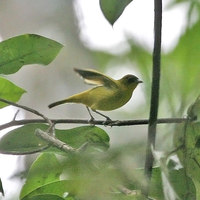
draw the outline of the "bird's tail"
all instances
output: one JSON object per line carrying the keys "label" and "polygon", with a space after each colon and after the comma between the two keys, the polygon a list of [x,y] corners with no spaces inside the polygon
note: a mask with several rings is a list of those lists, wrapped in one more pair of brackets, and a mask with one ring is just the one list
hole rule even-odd
{"label": "bird's tail", "polygon": [[80,99],[82,98],[78,98],[77,99],[78,95],[74,95],[66,99],[55,102],[47,106],[50,108],[52,108],[59,105],[67,103],[80,103]]}
{"label": "bird's tail", "polygon": [[65,100],[67,99],[59,101],[53,103],[47,106],[50,108],[53,108],[54,107],[68,102]]}

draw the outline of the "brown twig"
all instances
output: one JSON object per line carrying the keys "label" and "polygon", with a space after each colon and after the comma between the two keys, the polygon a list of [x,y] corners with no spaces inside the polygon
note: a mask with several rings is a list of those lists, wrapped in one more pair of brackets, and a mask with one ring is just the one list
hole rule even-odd
{"label": "brown twig", "polygon": [[[42,119],[26,119],[24,120],[16,120],[0,125],[0,131],[7,128],[15,126],[30,124],[39,123],[47,123],[46,120]],[[110,123],[106,126],[123,126],[142,125],[147,125],[149,122],[149,120],[145,119],[138,119],[136,120],[124,120],[120,121],[116,120],[109,122]],[[50,119],[50,121],[54,124],[90,124],[91,126],[91,121],[90,123],[87,119]],[[181,123],[186,121],[188,119],[184,118],[160,118],[162,119],[158,119],[157,123],[160,124],[177,123]],[[104,120],[94,120],[92,123],[94,125],[106,125]]]}

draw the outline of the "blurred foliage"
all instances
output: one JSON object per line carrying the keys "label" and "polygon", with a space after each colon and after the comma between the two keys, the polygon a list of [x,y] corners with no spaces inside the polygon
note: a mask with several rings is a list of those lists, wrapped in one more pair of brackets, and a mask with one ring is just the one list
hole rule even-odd
{"label": "blurred foliage", "polygon": [[[118,147],[109,149],[109,137],[105,131],[97,127],[87,126],[64,130],[56,130],[55,137],[75,148],[79,147],[88,141],[92,148],[87,151],[75,154],[60,154],[60,151],[52,147],[45,150],[49,152],[41,153],[31,166],[24,185],[21,191],[20,199],[27,200],[58,200],[62,199],[75,200],[102,200],[106,199],[111,200],[118,199],[123,200],[135,199],[139,200],[146,199],[140,194],[146,184],[143,167],[144,160],[144,142],[137,144],[128,144]],[[164,116],[167,114],[171,116],[183,116],[188,106],[188,121],[170,130],[174,135],[174,145],[176,149],[172,152],[178,155],[181,164],[178,169],[176,164],[169,165],[169,155],[156,159],[158,166],[154,167],[152,177],[149,194],[151,198],[159,200],[170,199],[176,198],[186,200],[200,199],[199,154],[200,139],[199,112],[199,97],[189,108],[189,106],[199,94],[200,56],[200,2],[197,0],[192,1],[180,0],[174,0],[170,6],[178,5],[185,2],[188,6],[187,25],[174,48],[170,52],[162,54],[162,64],[160,106],[159,115]],[[4,55],[0,64],[1,72],[6,74],[15,72],[20,69],[22,65],[38,63],[47,64],[53,60],[62,47],[62,45],[52,40],[37,35],[37,37],[31,34],[19,36],[5,41],[0,44],[0,49]],[[92,50],[87,50],[93,57],[96,63],[104,70],[112,68],[116,66],[132,66],[134,70],[140,73],[141,78],[144,82],[144,92],[146,104],[134,111],[148,111],[150,99],[151,81],[152,57],[151,52],[145,46],[129,36],[127,37],[128,50],[120,54],[114,54],[102,51]],[[42,150],[41,148],[46,148],[47,144],[36,137],[34,133],[37,127],[45,131],[49,126],[42,124],[35,124],[33,125],[26,125],[11,131],[1,138],[0,145],[1,153],[18,154],[24,154],[31,153]],[[1,88],[1,98],[7,98],[15,102],[19,100],[24,91],[5,79],[1,77],[0,86],[7,84]],[[126,1],[124,6],[120,10],[106,11],[104,5],[103,12],[109,12],[105,15],[113,14],[111,18],[107,17],[112,25],[121,14],[130,1]],[[2,186],[0,186],[0,192],[4,192]],[[44,53],[40,48],[45,47]],[[77,58],[77,51],[74,56]],[[165,132],[164,127],[161,132]],[[127,190],[125,193],[124,186]],[[100,1],[105,3],[108,1]]]}
{"label": "blurred foliage", "polygon": [[172,3],[171,1],[169,7],[177,6],[179,4],[186,4],[188,6],[187,19],[187,20],[189,26],[192,21],[193,17],[194,17],[198,20],[200,20],[200,4],[199,0],[194,0],[190,1],[186,0],[172,0]]}
{"label": "blurred foliage", "polygon": [[[183,33],[174,49],[171,50],[171,52],[162,55],[161,81],[160,110],[160,114],[165,115],[165,113],[170,114],[173,116],[179,116],[183,115],[187,107],[190,103],[200,92],[198,86],[200,70],[200,61],[199,57],[200,53],[200,20],[195,22],[192,26],[187,28]],[[133,63],[135,69],[140,72],[143,81],[145,86],[144,91],[145,99],[147,104],[145,108],[149,107],[150,98],[151,78],[151,66],[152,61],[151,54],[145,47],[141,45],[133,39],[128,39],[129,43],[130,50],[120,55],[116,55],[99,51],[94,51],[94,55],[99,64],[102,68],[106,69],[107,66],[112,67],[111,63],[118,63],[118,65],[127,66],[125,65],[129,63]]]}
{"label": "blurred foliage", "polygon": [[[177,125],[177,130],[175,135],[174,136],[174,142],[177,149],[178,149],[177,154],[184,168],[185,174],[186,179],[187,177],[191,178],[195,186],[196,190],[196,199],[200,199],[200,175],[199,177],[200,171],[200,149],[199,151],[200,143],[200,125],[199,121],[200,113],[200,97],[198,97],[194,103],[189,107],[188,112],[188,119],[185,123],[178,126]],[[187,193],[191,193],[190,189]]]}

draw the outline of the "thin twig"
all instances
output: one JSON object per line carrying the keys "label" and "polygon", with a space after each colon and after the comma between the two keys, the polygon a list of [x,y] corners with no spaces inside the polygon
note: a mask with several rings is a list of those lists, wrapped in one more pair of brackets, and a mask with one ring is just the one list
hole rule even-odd
{"label": "thin twig", "polygon": [[15,121],[20,110],[18,109],[13,118],[13,121]]}
{"label": "thin twig", "polygon": [[[4,99],[0,98],[0,101],[6,103],[10,105],[12,105],[16,107],[21,108],[36,115],[41,117],[49,124],[48,133],[52,135],[54,134],[54,124],[51,120],[41,113],[36,110],[26,106],[15,103]],[[15,119],[18,112],[17,112],[14,117],[13,121],[10,123],[15,122],[17,121]]]}
{"label": "thin twig", "polygon": [[[47,123],[46,120],[42,119],[27,119],[23,120],[17,120],[13,121],[0,125],[0,131],[7,128],[15,126],[30,124],[41,123]],[[147,125],[149,122],[149,120],[145,119],[139,119],[135,120],[124,120],[120,121],[116,120],[109,122],[109,125],[106,126],[123,126],[142,125]],[[50,121],[54,124],[92,124],[86,119],[50,119]],[[179,123],[186,122],[187,118],[160,118],[162,119],[158,119],[158,124]],[[104,120],[96,120],[92,121],[93,126],[94,125],[101,125],[105,126],[106,125]]]}
{"label": "thin twig", "polygon": [[42,139],[47,142],[48,142],[48,144],[53,146],[59,149],[64,152],[69,153],[78,153],[76,152],[84,151],[86,147],[89,144],[87,143],[83,144],[79,149],[76,149],[67,144],[56,138],[50,135],[46,132],[39,129],[36,129],[35,134]]}
{"label": "thin twig", "polygon": [[52,122],[44,115],[36,110],[23,105],[18,104],[4,99],[0,98],[0,101],[10,105],[12,105],[16,107],[21,108],[32,113],[41,117],[45,120],[46,120],[47,123],[51,124]]}
{"label": "thin twig", "polygon": [[145,167],[145,174],[149,183],[148,182],[147,187],[143,192],[145,196],[148,196],[150,181],[152,173],[152,169],[154,160],[153,155],[151,149],[151,147],[155,147],[156,132],[157,122],[157,118],[159,102],[159,97],[160,77],[160,72],[161,42],[161,38],[162,18],[162,0],[154,0],[154,39],[153,60],[153,66],[152,77],[151,98],[151,103],[149,120],[148,133],[148,137],[146,154]]}

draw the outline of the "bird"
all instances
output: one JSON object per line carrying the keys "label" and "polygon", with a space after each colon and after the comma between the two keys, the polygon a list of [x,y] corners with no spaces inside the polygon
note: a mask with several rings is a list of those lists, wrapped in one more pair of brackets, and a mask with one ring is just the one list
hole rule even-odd
{"label": "bird", "polygon": [[120,79],[116,80],[102,73],[92,69],[82,69],[74,68],[74,71],[83,78],[84,82],[88,84],[95,85],[93,88],[71,96],[65,99],[52,103],[47,107],[52,108],[59,105],[67,103],[74,103],[81,104],[85,105],[88,111],[91,118],[90,121],[95,120],[91,113],[90,109],[93,111],[106,118],[106,121],[112,121],[109,117],[98,111],[109,111],[117,109],[121,107],[127,103],[131,99],[133,91],[134,91],[138,84],[143,82],[139,78],[131,74],[127,74]]}

